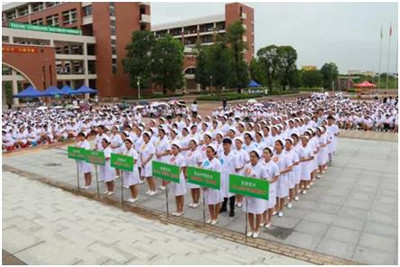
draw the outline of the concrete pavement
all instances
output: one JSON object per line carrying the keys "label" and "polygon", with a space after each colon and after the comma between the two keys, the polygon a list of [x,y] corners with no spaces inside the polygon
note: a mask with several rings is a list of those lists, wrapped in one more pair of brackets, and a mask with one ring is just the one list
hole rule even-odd
{"label": "concrete pavement", "polygon": [[288,257],[256,249],[173,225],[165,225],[157,221],[146,219],[135,214],[119,210],[85,198],[76,196],[63,190],[36,182],[9,172],[3,172],[3,248],[18,259],[27,264],[163,264],[286,264],[297,265],[305,262]]}

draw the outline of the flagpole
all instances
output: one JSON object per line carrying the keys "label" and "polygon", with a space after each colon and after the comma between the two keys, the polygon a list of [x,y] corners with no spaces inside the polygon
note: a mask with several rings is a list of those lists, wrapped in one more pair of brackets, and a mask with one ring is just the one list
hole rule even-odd
{"label": "flagpole", "polygon": [[388,54],[387,67],[386,84],[386,89],[388,89],[389,83],[389,74],[390,58],[390,45],[392,30],[392,26],[390,25],[389,41],[388,50]]}
{"label": "flagpole", "polygon": [[381,54],[382,47],[381,49],[382,45],[382,37],[383,39],[382,30],[382,25],[381,27],[380,41],[379,48],[379,68],[378,83],[378,92],[379,92],[381,80],[381,55],[382,53]]}

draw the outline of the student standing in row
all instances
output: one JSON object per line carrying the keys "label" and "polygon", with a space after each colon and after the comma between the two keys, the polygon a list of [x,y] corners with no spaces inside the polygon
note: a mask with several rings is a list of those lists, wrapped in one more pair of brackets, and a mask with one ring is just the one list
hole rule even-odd
{"label": "student standing in row", "polygon": [[151,196],[152,195],[156,194],[156,185],[154,180],[152,176],[152,163],[153,157],[156,152],[154,145],[150,142],[150,137],[151,137],[149,132],[144,132],[142,135],[144,141],[140,149],[141,157],[141,172],[142,180],[147,180],[149,190],[145,193]]}
{"label": "student standing in row", "polygon": [[138,153],[134,150],[133,146],[133,142],[131,138],[127,137],[124,142],[125,144],[125,150],[122,155],[128,156],[133,158],[133,161],[134,167],[133,171],[122,171],[123,177],[127,182],[128,187],[129,186],[131,194],[131,198],[128,199],[128,202],[133,203],[137,201],[138,197],[138,184],[140,183],[140,179],[138,165],[139,165],[138,158]]}
{"label": "student standing in row", "polygon": [[[91,172],[91,168],[90,164],[85,161],[78,160],[77,162],[78,166],[78,172],[79,174],[83,174],[85,182],[85,185],[80,188],[82,189],[90,189],[91,187],[92,177]],[[87,138],[85,133],[84,132],[80,132],[77,136],[78,142],[76,146],[88,150],[90,149],[90,145],[88,141],[85,139]]]}
{"label": "student standing in row", "polygon": [[99,150],[104,152],[105,161],[105,165],[100,165],[99,168],[99,176],[100,180],[105,182],[107,188],[104,194],[108,195],[112,195],[114,192],[114,183],[115,177],[114,170],[115,169],[111,168],[110,161],[111,154],[110,141],[109,137],[105,136],[102,139],[101,144],[102,148]]}
{"label": "student standing in row", "polygon": [[181,216],[184,212],[183,208],[184,206],[184,196],[187,192],[186,179],[186,172],[187,164],[186,160],[180,152],[180,145],[177,143],[173,143],[171,146],[171,155],[169,156],[168,163],[169,164],[175,165],[179,167],[179,183],[171,182],[167,182],[172,195],[175,196],[176,206],[176,212],[173,212],[172,215],[177,216]]}
{"label": "student standing in row", "polygon": [[228,198],[229,200],[229,216],[232,217],[234,216],[235,200],[235,194],[229,192],[229,175],[235,173],[235,165],[236,165],[234,153],[231,150],[232,140],[228,138],[224,138],[222,144],[223,142],[223,151],[219,153],[218,157],[221,163],[221,191],[223,195],[224,199],[220,212],[226,212],[227,208]]}

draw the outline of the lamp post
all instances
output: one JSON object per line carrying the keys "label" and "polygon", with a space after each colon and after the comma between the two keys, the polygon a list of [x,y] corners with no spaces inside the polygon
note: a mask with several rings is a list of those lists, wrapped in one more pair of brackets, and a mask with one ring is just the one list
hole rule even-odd
{"label": "lamp post", "polygon": [[142,98],[141,97],[140,92],[140,82],[141,76],[137,76],[137,80],[138,92],[138,99]]}

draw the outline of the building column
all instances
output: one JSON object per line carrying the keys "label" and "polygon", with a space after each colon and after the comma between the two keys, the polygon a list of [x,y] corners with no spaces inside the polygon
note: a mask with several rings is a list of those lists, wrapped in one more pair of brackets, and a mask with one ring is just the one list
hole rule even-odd
{"label": "building column", "polygon": [[[85,77],[84,81],[85,85],[89,87],[89,82],[88,75],[89,75],[88,71],[88,67],[87,50],[87,44],[85,41],[83,44],[84,66],[84,73]],[[88,93],[84,95],[86,101],[87,100],[91,97],[90,96]]]}
{"label": "building column", "polygon": [[[16,71],[12,69],[12,95],[14,95],[18,93],[18,84],[16,75]],[[14,107],[19,106],[19,99],[13,97],[13,105]]]}

